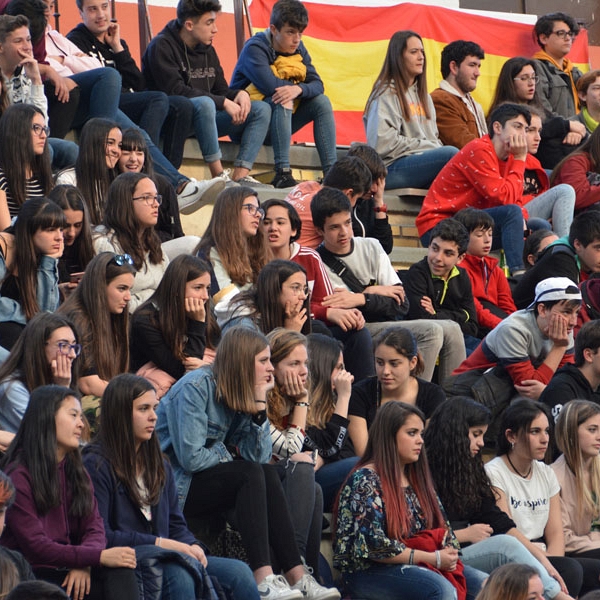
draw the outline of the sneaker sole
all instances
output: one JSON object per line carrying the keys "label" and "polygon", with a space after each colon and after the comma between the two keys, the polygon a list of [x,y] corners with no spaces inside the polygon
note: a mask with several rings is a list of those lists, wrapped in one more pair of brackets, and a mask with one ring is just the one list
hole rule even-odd
{"label": "sneaker sole", "polygon": [[218,195],[226,186],[226,181],[217,181],[192,203],[180,209],[179,213],[186,215],[192,214],[205,205],[214,203]]}

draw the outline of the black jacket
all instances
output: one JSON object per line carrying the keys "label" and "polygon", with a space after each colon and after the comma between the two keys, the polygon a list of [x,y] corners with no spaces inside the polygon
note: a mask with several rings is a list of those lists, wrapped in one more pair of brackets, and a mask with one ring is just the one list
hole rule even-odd
{"label": "black jacket", "polygon": [[[401,276],[409,302],[409,319],[432,319],[441,320],[445,319],[457,322],[465,335],[477,336],[478,325],[471,284],[468,274],[462,267],[456,267],[457,272],[446,281],[440,278],[433,278],[426,257],[412,265],[407,271],[403,271]],[[421,304],[421,299],[425,296],[431,298],[436,313],[433,315],[424,310]]]}
{"label": "black jacket", "polygon": [[193,49],[187,47],[181,39],[176,20],[172,20],[164,28],[150,43],[142,59],[142,67],[149,89],[162,91],[170,95],[178,95],[188,97],[208,96],[214,100],[217,110],[222,110],[225,99],[233,100],[239,91],[229,87],[215,49],[212,45],[197,44]]}
{"label": "black jacket", "polygon": [[141,91],[146,90],[146,83],[142,74],[130,53],[128,46],[124,39],[120,39],[124,49],[122,52],[116,53],[107,44],[100,42],[84,24],[80,23],[79,25],[68,33],[66,37],[77,46],[85,53],[96,58],[106,67],[110,67],[114,68],[121,74],[122,80],[122,93]]}

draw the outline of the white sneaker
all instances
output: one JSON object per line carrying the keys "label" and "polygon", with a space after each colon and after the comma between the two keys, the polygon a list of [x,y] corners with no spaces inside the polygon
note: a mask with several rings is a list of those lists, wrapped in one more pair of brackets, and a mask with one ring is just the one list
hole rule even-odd
{"label": "white sneaker", "polygon": [[230,187],[234,187],[238,186],[238,183],[232,180],[230,176],[231,174],[231,169],[224,169],[220,174],[215,177],[218,179],[220,179],[225,182],[225,187],[229,188]]}
{"label": "white sneaker", "polygon": [[274,186],[260,181],[249,175],[247,175],[244,177],[239,179],[236,183],[240,185],[248,186],[254,188],[265,188],[273,189]]}
{"label": "white sneaker", "polygon": [[335,588],[326,588],[318,583],[311,574],[305,573],[299,581],[295,585],[290,586],[292,590],[299,590],[306,600],[340,600],[341,596],[340,592]]}
{"label": "white sneaker", "polygon": [[283,576],[279,575],[271,574],[264,579],[258,586],[259,597],[268,600],[303,600],[304,596],[302,591],[291,588]]}
{"label": "white sneaker", "polygon": [[179,211],[186,215],[191,214],[204,205],[209,204],[214,202],[218,194],[225,188],[226,184],[221,177],[216,177],[209,180],[198,181],[192,178],[177,196]]}

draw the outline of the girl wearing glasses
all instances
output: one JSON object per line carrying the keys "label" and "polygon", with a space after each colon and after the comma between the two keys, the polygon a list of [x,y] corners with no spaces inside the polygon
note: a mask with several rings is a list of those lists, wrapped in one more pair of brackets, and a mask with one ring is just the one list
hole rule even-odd
{"label": "girl wearing glasses", "polygon": [[30,320],[17,340],[7,359],[0,367],[0,450],[6,450],[7,443],[11,441],[20,424],[28,404],[31,392],[39,386],[53,384],[76,388],[78,381],[80,345],[72,322],[65,316],[57,313],[41,312]]}
{"label": "girl wearing glasses", "polygon": [[[488,115],[501,103],[507,102],[526,104],[537,112],[543,121],[543,134],[536,157],[540,162],[544,169],[552,169],[564,157],[573,151],[582,141],[586,134],[585,126],[581,123],[548,113],[543,106],[540,95],[539,78],[535,71],[536,60],[521,57],[510,58],[505,62],[498,77],[496,91]],[[546,181],[545,190],[549,186]]]}
{"label": "girl wearing glasses", "polygon": [[[132,318],[130,346],[130,366],[132,371],[137,372],[150,362],[170,377],[169,385],[189,371],[212,362],[220,336],[220,332],[209,303],[210,285],[210,268],[202,259],[188,255],[180,255],[169,264],[161,281],[153,295],[140,307],[136,310]],[[162,396],[166,389],[157,390]]]}
{"label": "girl wearing glasses", "polygon": [[79,152],[74,169],[68,169],[59,173],[56,184],[67,184],[74,185],[81,190],[89,208],[91,223],[95,225],[101,224],[104,214],[104,206],[109,186],[117,175],[116,166],[121,154],[121,147],[122,133],[117,124],[107,119],[101,118],[94,118],[87,121],[81,131],[79,142]]}
{"label": "girl wearing glasses", "polygon": [[122,173],[127,172],[144,173],[153,180],[157,187],[158,192],[162,197],[162,202],[159,208],[159,216],[156,230],[161,242],[185,236],[181,224],[178,203],[174,188],[166,178],[154,171],[152,160],[146,142],[139,129],[130,128],[123,131],[121,154],[117,164],[118,171]]}
{"label": "girl wearing glasses", "polygon": [[13,104],[3,111],[0,121],[0,192],[0,231],[10,226],[10,219],[16,217],[20,209],[28,198],[43,198],[54,187],[48,145],[48,130],[43,112],[35,106],[28,104]]}
{"label": "girl wearing glasses", "polygon": [[59,303],[58,274],[57,263],[64,250],[63,233],[65,218],[63,212],[58,206],[44,198],[36,198],[25,202],[13,227],[0,234],[0,344],[9,351],[29,319],[41,311],[55,311]]}
{"label": "girl wearing glasses", "polygon": [[233,317],[222,326],[224,330],[234,325],[245,324],[257,328],[265,334],[279,327],[307,334],[311,331],[309,296],[306,273],[304,267],[292,261],[279,259],[275,259],[265,265],[258,275],[256,285],[236,296],[231,303]]}
{"label": "girl wearing glasses", "polygon": [[168,264],[168,258],[161,248],[160,240],[155,230],[158,219],[158,213],[162,198],[157,192],[155,184],[147,175],[140,173],[122,173],[109,187],[103,223],[95,229],[93,241],[96,252],[112,252],[129,255],[137,272],[134,286],[131,290],[131,299],[128,305],[129,312],[133,312],[154,293],[164,274]]}
{"label": "girl wearing glasses", "polygon": [[[129,256],[104,252],[95,257],[89,264],[79,284],[58,311],[73,321],[81,335],[82,352],[81,363],[81,376],[78,383],[79,390],[86,396],[99,398],[110,380],[118,374],[127,372],[129,368],[129,357],[128,338],[129,334],[127,305],[130,299],[136,271]],[[94,402],[84,398],[86,411],[92,428],[95,420]]]}
{"label": "girl wearing glasses", "polygon": [[363,115],[368,144],[378,152],[388,170],[385,187],[389,189],[407,187],[428,188],[441,169],[458,151],[454,146],[442,146],[437,129],[434,105],[427,91],[426,76],[426,60],[421,37],[413,31],[397,31],[391,38],[382,68],[374,84]]}
{"label": "girl wearing glasses", "polygon": [[62,587],[73,600],[93,599],[120,600],[137,600],[138,592],[135,574],[136,557],[134,548],[124,547],[106,548],[106,539],[102,519],[99,513],[90,479],[83,465],[79,448],[84,428],[84,422],[78,394],[71,389],[63,386],[47,385],[33,391],[21,425],[3,460],[2,467],[11,478],[16,490],[15,500],[7,514],[5,531],[2,536],[2,545],[20,551],[32,567],[36,578],[48,581]]}
{"label": "girl wearing glasses", "polygon": [[256,192],[248,186],[230,187],[222,191],[217,198],[210,221],[197,249],[197,254],[212,266],[211,283],[211,293],[215,302],[215,313],[220,325],[231,317],[230,303],[233,297],[241,291],[248,290],[256,280],[259,272],[271,257],[266,238],[259,226],[264,215]]}

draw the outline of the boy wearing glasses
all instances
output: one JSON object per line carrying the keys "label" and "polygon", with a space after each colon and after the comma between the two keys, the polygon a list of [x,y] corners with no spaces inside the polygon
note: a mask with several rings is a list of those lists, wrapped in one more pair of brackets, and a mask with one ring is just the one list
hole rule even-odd
{"label": "boy wearing glasses", "polygon": [[[536,61],[536,72],[540,79],[539,86],[540,98],[545,110],[554,116],[571,117],[577,113],[579,108],[579,102],[576,92],[576,83],[583,73],[566,57],[571,49],[573,40],[579,32],[579,26],[573,17],[561,12],[557,12],[541,16],[534,26],[534,35],[541,49],[535,53],[533,57]],[[582,136],[586,133],[584,129]]]}

